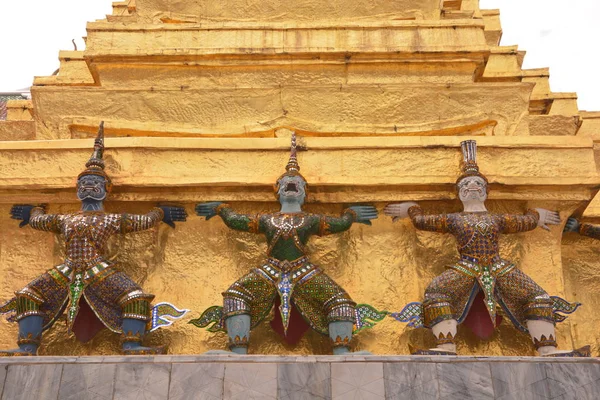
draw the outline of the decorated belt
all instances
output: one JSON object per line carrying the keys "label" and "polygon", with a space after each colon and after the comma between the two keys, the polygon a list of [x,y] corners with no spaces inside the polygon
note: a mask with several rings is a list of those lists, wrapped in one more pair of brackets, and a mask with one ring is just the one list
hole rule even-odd
{"label": "decorated belt", "polygon": [[464,261],[468,263],[480,265],[490,265],[503,261],[499,255],[495,253],[495,255],[484,256],[478,257],[467,255],[461,255],[461,260],[459,261]]}
{"label": "decorated belt", "polygon": [[498,255],[487,259],[487,263],[483,261],[486,259],[480,258],[475,258],[463,255],[459,261],[450,267],[451,268],[460,271],[470,276],[477,277],[483,274],[490,274],[493,276],[500,276],[508,272],[514,268],[515,264],[509,261],[501,259]]}
{"label": "decorated belt", "polygon": [[104,262],[105,262],[104,258],[100,257],[95,258],[90,260],[82,261],[76,261],[69,259],[65,260],[63,265],[66,266],[72,270],[81,272],[91,268]]}
{"label": "decorated belt", "polygon": [[288,272],[293,270],[301,266],[302,266],[308,262],[308,257],[305,256],[292,261],[284,260],[279,260],[271,257],[267,259],[267,263],[271,266],[282,272]]}
{"label": "decorated belt", "polygon": [[304,282],[306,280],[321,272],[319,268],[309,262],[307,257],[303,257],[292,262],[286,261],[276,260],[280,265],[276,265],[268,262],[256,269],[268,279],[274,283],[280,282],[283,279],[290,279],[293,284]]}
{"label": "decorated belt", "polygon": [[[113,264],[105,261],[102,261],[91,267],[84,268],[86,267],[73,267],[77,263],[70,262],[66,262],[63,264],[56,266],[56,269],[64,276],[69,279],[71,279],[74,271],[79,272],[85,269],[85,273],[83,279],[87,280],[92,278]],[[78,264],[79,266],[84,264]]]}

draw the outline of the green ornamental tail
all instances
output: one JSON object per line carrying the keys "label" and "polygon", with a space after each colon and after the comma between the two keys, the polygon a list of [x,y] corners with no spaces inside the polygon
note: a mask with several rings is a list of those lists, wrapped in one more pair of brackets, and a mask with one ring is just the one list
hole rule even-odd
{"label": "green ornamental tail", "polygon": [[13,298],[3,304],[0,305],[0,314],[7,314],[11,313],[14,315],[12,315],[7,318],[9,322],[14,322],[14,320],[17,309],[16,297],[13,297]]}
{"label": "green ornamental tail", "polygon": [[358,304],[355,309],[356,320],[354,325],[353,334],[357,333],[364,329],[368,329],[373,327],[379,322],[383,320],[389,313],[388,311],[379,311],[374,307],[370,305],[366,304]]}
{"label": "green ornamental tail", "polygon": [[226,332],[224,325],[223,308],[222,306],[212,306],[204,311],[200,317],[196,319],[190,320],[189,323],[199,328],[204,328],[213,323],[213,325],[207,328],[208,331],[213,332],[217,332],[221,331]]}

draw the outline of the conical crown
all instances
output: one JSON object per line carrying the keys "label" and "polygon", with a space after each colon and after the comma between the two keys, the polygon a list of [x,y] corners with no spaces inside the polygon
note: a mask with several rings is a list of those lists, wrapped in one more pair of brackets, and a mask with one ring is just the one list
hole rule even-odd
{"label": "conical crown", "polygon": [[300,167],[297,160],[297,152],[296,133],[292,132],[291,140],[291,144],[290,155],[289,160],[286,166],[286,172],[290,173],[291,172],[299,172],[300,168]]}
{"label": "conical crown", "polygon": [[470,176],[478,176],[482,178],[487,182],[487,178],[479,172],[479,168],[477,164],[477,144],[475,140],[467,140],[461,142],[461,148],[463,155],[462,173],[457,180],[457,183],[464,178]]}
{"label": "conical crown", "polygon": [[86,168],[91,168],[104,170],[105,164],[103,159],[104,145],[104,123],[105,122],[101,121],[98,132],[97,136],[94,142],[94,150],[92,155],[86,164]]}
{"label": "conical crown", "polygon": [[94,142],[94,149],[92,154],[89,160],[85,163],[86,169],[78,175],[78,179],[86,175],[96,175],[101,176],[105,178],[107,182],[107,189],[110,185],[110,179],[104,170],[105,166],[105,163],[103,159],[104,147],[104,121],[102,121],[99,126],[97,136]]}
{"label": "conical crown", "polygon": [[292,131],[291,141],[290,156],[286,166],[286,172],[281,175],[278,179],[274,187],[276,197],[278,197],[278,193],[279,189],[280,181],[283,177],[290,176],[298,176],[302,178],[306,183],[306,179],[299,173],[300,167],[297,158],[297,150],[296,133]]}

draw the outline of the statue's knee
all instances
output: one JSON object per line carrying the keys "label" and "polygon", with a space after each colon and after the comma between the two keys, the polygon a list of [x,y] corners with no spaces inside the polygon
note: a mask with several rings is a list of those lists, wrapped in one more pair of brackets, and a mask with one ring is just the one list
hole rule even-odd
{"label": "statue's knee", "polygon": [[455,319],[455,313],[449,299],[442,297],[435,298],[426,299],[423,303],[423,313],[424,325],[429,328],[443,321]]}
{"label": "statue's knee", "polygon": [[131,319],[143,321],[145,322],[150,320],[151,316],[151,302],[154,298],[154,295],[144,293],[140,290],[137,290],[128,294],[118,301],[122,311],[122,319]]}
{"label": "statue's knee", "polygon": [[37,316],[43,318],[44,314],[41,310],[42,306],[45,302],[45,298],[39,293],[29,288],[24,288],[16,293],[16,320],[19,321],[24,318],[33,316]]}
{"label": "statue's knee", "polygon": [[524,308],[524,320],[541,320],[550,322],[554,325],[554,316],[553,301],[548,294],[543,294],[534,297],[527,302]]}
{"label": "statue's knee", "polygon": [[355,308],[354,303],[348,303],[337,304],[327,309],[327,319],[329,323],[336,322],[345,321],[353,323],[355,319]]}

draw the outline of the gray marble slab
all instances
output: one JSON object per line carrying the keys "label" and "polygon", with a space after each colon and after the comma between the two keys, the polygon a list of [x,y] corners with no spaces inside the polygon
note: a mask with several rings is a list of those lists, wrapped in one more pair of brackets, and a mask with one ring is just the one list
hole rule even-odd
{"label": "gray marble slab", "polygon": [[439,394],[439,387],[437,378],[436,365],[432,363],[384,363],[384,376],[386,399],[401,399],[428,400],[438,399]]}
{"label": "gray marble slab", "polygon": [[547,376],[547,380],[550,396],[553,400],[555,398],[559,399],[596,400],[600,398],[600,365],[594,364],[558,364],[554,363],[545,365]]}
{"label": "gray marble slab", "polygon": [[429,363],[447,363],[451,364],[481,362],[488,363],[505,363],[510,362],[556,364],[600,364],[600,358],[554,358],[532,357],[500,357],[470,356],[420,356],[398,355],[366,355],[334,356],[330,355],[302,356],[252,355],[213,355],[201,354],[199,355],[165,355],[143,356],[125,356],[121,355],[103,356],[41,356],[27,357],[27,361],[20,357],[0,357],[0,365],[29,363],[30,364],[62,364],[129,363],[139,364],[144,363],[207,363],[211,362],[220,363],[327,363],[343,362],[345,363],[380,362]]}
{"label": "gray marble slab", "polygon": [[16,357],[0,358],[0,400],[26,399],[41,400],[168,399],[176,400],[199,399],[213,400],[218,399],[360,399],[461,399],[535,400],[539,399],[578,400],[600,400],[600,358],[571,359],[527,357],[345,356],[315,356],[165,355],[155,356],[32,357]]}
{"label": "gray marble slab", "polygon": [[73,364],[66,364],[63,368],[58,398],[60,400],[113,400],[115,376],[117,367],[116,364],[85,364],[81,365]]}
{"label": "gray marble slab", "polygon": [[330,364],[326,363],[286,363],[278,365],[278,399],[283,400],[294,400],[331,399],[331,385]]}
{"label": "gray marble slab", "polygon": [[224,390],[224,398],[234,400],[277,399],[277,376],[277,364],[267,363],[263,364],[251,363],[240,363],[238,364],[227,364],[225,367]]}
{"label": "gray marble slab", "polygon": [[370,399],[374,400],[385,399],[385,391],[383,375],[383,363],[366,363],[331,363],[331,374],[332,396],[333,400],[352,399]]}
{"label": "gray marble slab", "polygon": [[7,373],[8,366],[6,365],[0,365],[0,398],[2,393],[3,392],[5,380]]}
{"label": "gray marble slab", "polygon": [[545,365],[541,363],[520,363],[511,362],[507,363],[491,363],[491,370],[493,383],[496,399],[501,400],[516,400],[525,399],[530,400],[545,399],[549,399],[549,388],[546,380],[547,376],[546,372]]}
{"label": "gray marble slab", "polygon": [[55,400],[58,396],[59,387],[63,365],[59,364],[51,364],[47,365],[9,365],[2,395],[2,400]]}
{"label": "gray marble slab", "polygon": [[494,397],[490,365],[487,363],[456,363],[458,364],[438,363],[436,367],[439,386],[439,394],[441,399],[452,399],[463,400],[472,399],[476,400],[493,399]]}
{"label": "gray marble slab", "polygon": [[148,400],[163,400],[168,398],[171,364],[140,364],[124,363],[117,366],[115,385],[114,398],[120,400],[137,400],[141,399]]}
{"label": "gray marble slab", "polygon": [[172,364],[170,385],[169,388],[169,400],[212,400],[216,399],[219,400],[223,398],[223,387],[225,366],[221,363],[197,363],[195,364],[181,363]]}

